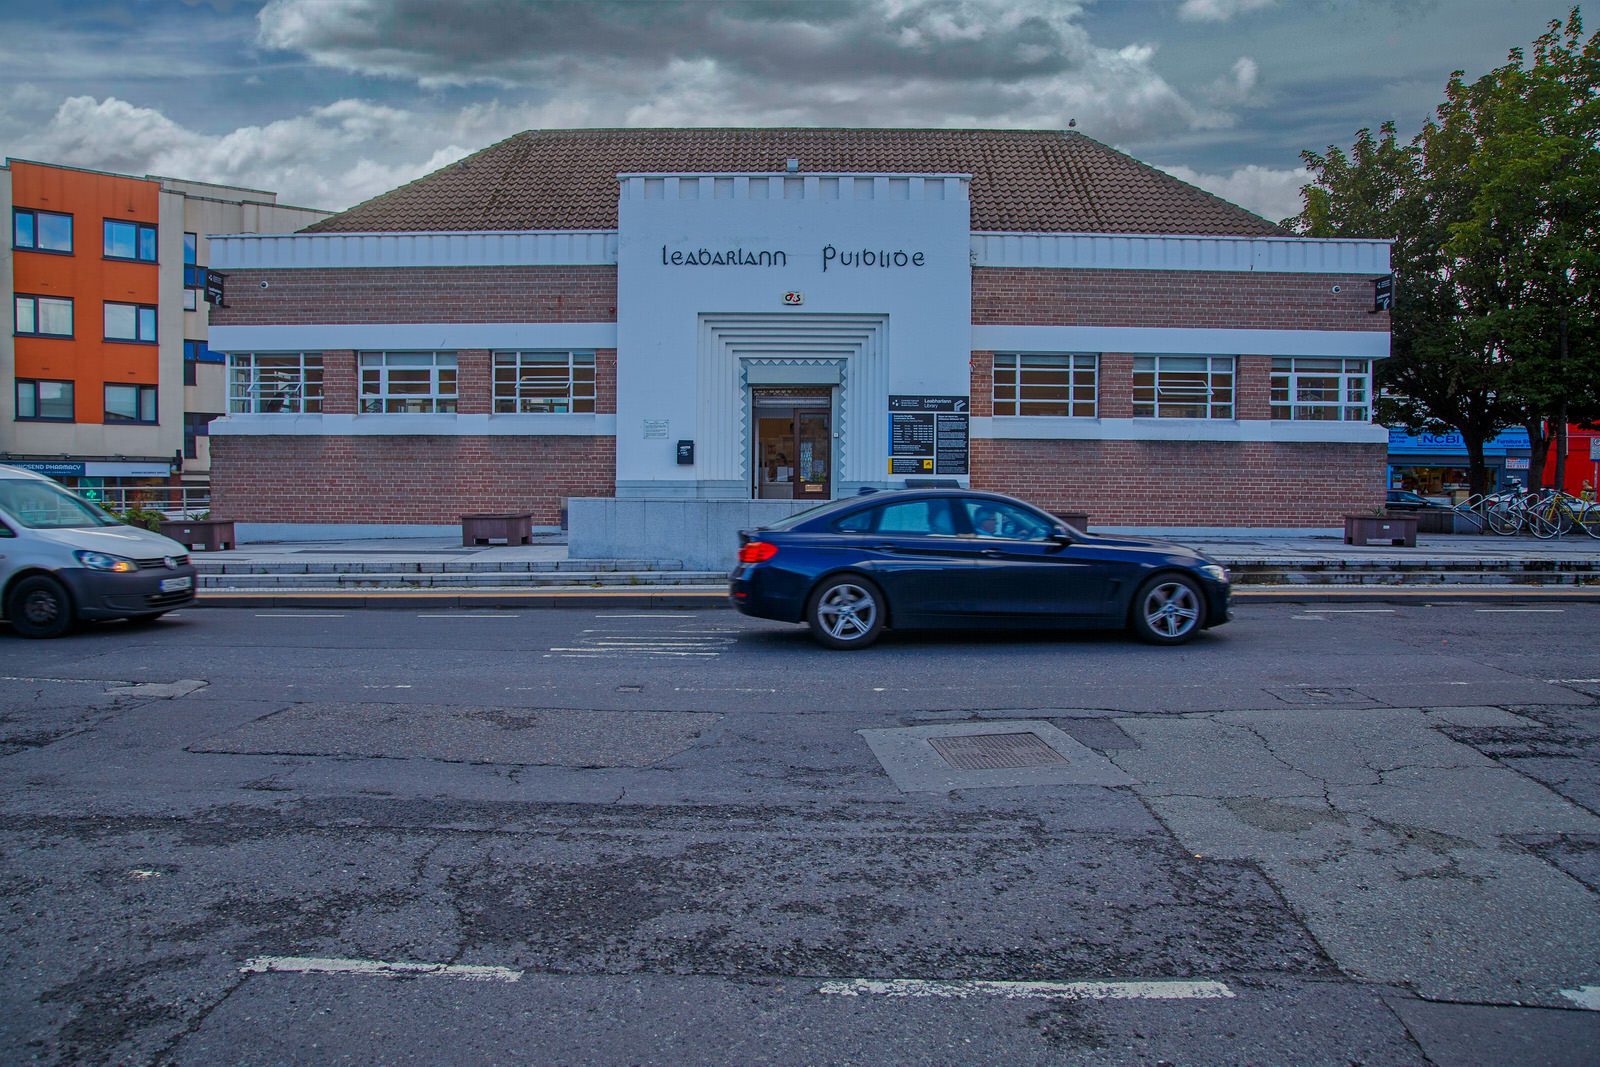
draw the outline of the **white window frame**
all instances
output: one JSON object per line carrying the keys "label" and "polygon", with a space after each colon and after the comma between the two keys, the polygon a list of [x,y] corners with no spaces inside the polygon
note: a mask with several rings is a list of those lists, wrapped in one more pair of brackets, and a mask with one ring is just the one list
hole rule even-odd
{"label": "white window frame", "polygon": [[997,416],[1094,418],[1098,416],[1099,355],[1089,353],[995,353],[992,375],[993,414]]}
{"label": "white window frame", "polygon": [[[1237,356],[1181,355],[1136,355],[1134,359],[1133,386],[1133,414],[1135,418],[1179,418],[1232,421],[1235,417],[1237,384]],[[1196,373],[1204,374],[1203,382],[1193,380]]]}
{"label": "white window frame", "polygon": [[323,357],[321,352],[250,352],[228,354],[228,413],[271,414],[321,414],[323,399]]}
{"label": "white window frame", "polygon": [[[1321,357],[1273,357],[1271,374],[1271,419],[1281,421],[1315,421],[1370,422],[1372,409],[1372,360],[1363,358]],[[1332,381],[1336,398],[1330,399],[1324,394],[1326,386],[1313,385],[1313,380]]]}
{"label": "white window frame", "polygon": [[592,414],[596,409],[596,359],[593,350],[532,350],[528,351],[494,351],[491,358],[492,390],[492,409],[493,413]]}
{"label": "white window frame", "polygon": [[[358,353],[359,410],[360,414],[405,414],[456,413],[459,393],[457,354],[453,351],[386,351]],[[411,387],[419,384],[426,388],[418,390]]]}

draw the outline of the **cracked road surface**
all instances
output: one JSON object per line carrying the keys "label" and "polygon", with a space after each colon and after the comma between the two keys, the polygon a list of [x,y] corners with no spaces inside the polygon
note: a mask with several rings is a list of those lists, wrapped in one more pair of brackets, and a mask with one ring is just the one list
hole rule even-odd
{"label": "cracked road surface", "polygon": [[[1386,614],[1322,614],[1288,604],[1244,607],[1235,623],[1180,649],[1149,649],[1114,635],[896,635],[860,656],[818,650],[801,630],[723,613],[530,612],[495,622],[392,610],[296,619],[240,610],[187,610],[152,627],[103,626],[57,642],[0,641],[0,1057],[54,1063],[494,1062],[1344,1063],[1591,1062],[1600,1040],[1600,698],[1594,652],[1600,604],[1526,616],[1410,604]],[[946,791],[901,792],[860,732],[953,729],[1043,722],[1120,772],[1113,785],[1058,784],[986,770]],[[712,629],[728,639],[710,659],[645,654]],[[599,630],[617,637],[601,660],[550,655]]]}

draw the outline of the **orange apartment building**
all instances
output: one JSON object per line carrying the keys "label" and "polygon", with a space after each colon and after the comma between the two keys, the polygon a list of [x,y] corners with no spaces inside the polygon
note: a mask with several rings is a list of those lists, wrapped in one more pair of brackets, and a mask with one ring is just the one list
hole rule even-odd
{"label": "orange apartment building", "polygon": [[210,457],[207,424],[226,410],[225,359],[207,346],[210,310],[204,293],[211,234],[290,232],[323,218],[328,212],[278,205],[275,193],[153,176],[137,177],[9,159],[0,169],[0,200],[11,227],[0,260],[0,283],[12,310],[11,329],[0,333],[0,462],[36,470],[116,507],[138,502],[160,507],[203,506],[209,495]]}

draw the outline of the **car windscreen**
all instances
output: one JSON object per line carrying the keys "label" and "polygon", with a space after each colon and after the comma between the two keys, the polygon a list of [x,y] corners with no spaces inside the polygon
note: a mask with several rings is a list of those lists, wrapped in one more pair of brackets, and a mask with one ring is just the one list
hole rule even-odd
{"label": "car windscreen", "polygon": [[24,479],[0,479],[0,509],[25,527],[37,529],[56,529],[113,526],[121,524],[97,506],[91,504],[53,482]]}

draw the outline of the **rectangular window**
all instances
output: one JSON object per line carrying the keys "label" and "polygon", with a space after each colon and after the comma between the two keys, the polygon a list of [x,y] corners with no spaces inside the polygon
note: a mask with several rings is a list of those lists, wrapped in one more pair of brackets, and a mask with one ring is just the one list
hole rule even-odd
{"label": "rectangular window", "polygon": [[1097,356],[1092,354],[1001,354],[994,356],[993,389],[994,415],[1095,417],[1097,413]]}
{"label": "rectangular window", "polygon": [[196,311],[198,308],[197,290],[186,288],[184,291],[184,309],[187,311]]}
{"label": "rectangular window", "polygon": [[591,413],[595,411],[595,358],[593,352],[495,352],[493,358],[493,411],[497,413]]}
{"label": "rectangular window", "polygon": [[198,413],[190,412],[184,414],[184,456],[189,459],[198,458],[197,438],[209,436],[209,422],[220,416],[215,413]]}
{"label": "rectangular window", "polygon": [[1135,417],[1210,419],[1233,419],[1235,360],[1230,356],[1135,356],[1133,379],[1133,413]]}
{"label": "rectangular window", "polygon": [[29,209],[15,209],[14,214],[14,233],[13,244],[16,249],[71,254],[73,250],[72,215]]}
{"label": "rectangular window", "polygon": [[24,420],[74,421],[74,383],[69,381],[23,380],[16,381],[16,419]]}
{"label": "rectangular window", "polygon": [[104,256],[108,258],[130,260],[153,263],[157,261],[157,228],[153,225],[142,223],[107,219],[104,223]]}
{"label": "rectangular window", "polygon": [[146,343],[156,343],[157,308],[153,306],[105,302],[104,307],[104,340]]}
{"label": "rectangular window", "polygon": [[197,264],[198,234],[185,232],[183,236],[184,247],[183,252],[185,266],[193,266]]}
{"label": "rectangular window", "polygon": [[157,387],[153,385],[128,385],[107,383],[105,387],[105,423],[134,423],[155,424],[158,420]]}
{"label": "rectangular window", "polygon": [[228,411],[235,413],[268,413],[321,414],[323,398],[323,356],[319,353],[231,353],[228,357]]}
{"label": "rectangular window", "polygon": [[70,338],[74,336],[73,303],[72,298],[62,298],[22,295],[17,295],[14,300],[15,332],[16,336],[29,336]]}
{"label": "rectangular window", "polygon": [[364,352],[359,354],[360,391],[360,412],[364,414],[381,413],[454,413],[457,402],[457,358],[455,352]]}
{"label": "rectangular window", "polygon": [[1371,415],[1370,399],[1371,361],[1363,359],[1275,357],[1272,363],[1271,386],[1271,418],[1275,420],[1342,421],[1368,422]]}

